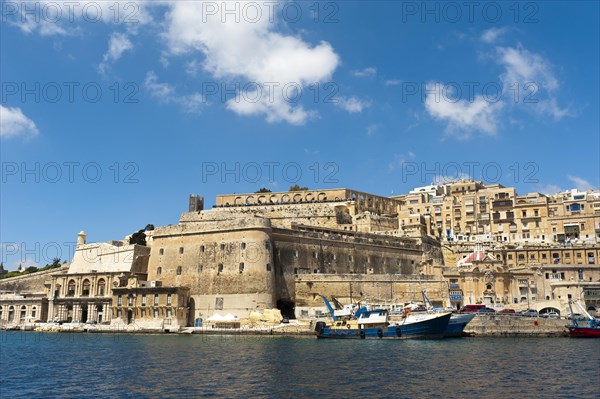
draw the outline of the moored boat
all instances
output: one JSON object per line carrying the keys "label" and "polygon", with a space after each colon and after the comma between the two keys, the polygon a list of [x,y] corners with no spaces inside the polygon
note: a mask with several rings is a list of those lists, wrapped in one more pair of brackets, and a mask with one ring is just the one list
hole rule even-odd
{"label": "moored boat", "polygon": [[390,323],[387,309],[366,310],[366,308],[362,308],[350,319],[344,320],[336,317],[326,298],[324,298],[326,304],[329,309],[333,319],[333,323],[317,322],[315,329],[317,338],[358,339],[374,338],[379,339],[435,338],[441,338],[446,330],[452,313],[408,315],[402,320],[396,323]]}
{"label": "moored boat", "polygon": [[572,319],[573,325],[567,325],[566,327],[569,331],[570,337],[583,338],[600,338],[600,323],[591,316],[584,307],[580,303],[569,300],[569,306],[572,316],[573,314],[572,303],[575,303],[581,310],[588,320],[587,322],[587,326],[583,325],[580,325],[581,321],[576,320],[574,316]]}

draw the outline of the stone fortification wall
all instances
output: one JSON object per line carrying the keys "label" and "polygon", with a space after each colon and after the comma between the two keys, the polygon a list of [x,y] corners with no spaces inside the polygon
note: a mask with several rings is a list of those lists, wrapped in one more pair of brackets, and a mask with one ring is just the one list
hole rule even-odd
{"label": "stone fortification wall", "polygon": [[289,228],[293,223],[297,223],[331,228],[352,229],[353,204],[350,202],[335,202],[330,203],[286,204],[215,208],[209,211],[193,212],[187,212],[183,214],[180,220],[182,223],[191,222],[200,222],[219,221],[252,217],[262,217],[270,220],[273,226],[278,227],[285,227]]}
{"label": "stone fortification wall", "polygon": [[295,302],[296,291],[295,282],[298,275],[339,274],[365,275],[380,274],[414,274],[419,272],[419,268],[422,258],[422,253],[419,246],[411,239],[370,234],[320,229],[304,226],[294,226],[294,229],[274,229],[273,234],[277,284],[277,298],[281,301]]}
{"label": "stone fortification wall", "polygon": [[427,295],[434,304],[449,305],[448,290],[447,285],[444,281],[431,279],[427,276],[403,275],[392,275],[388,274],[382,275],[322,275],[314,274],[312,275],[299,275],[295,277],[296,303],[296,317],[301,318],[311,316],[314,309],[324,310],[325,306],[321,294],[329,298],[333,295],[343,304],[355,303],[359,302],[363,304],[368,303],[373,305],[382,304],[390,305],[394,304],[401,305],[413,301],[422,302],[421,290],[426,289]]}
{"label": "stone fortification wall", "polygon": [[13,277],[0,280],[0,291],[6,291],[22,293],[45,292],[45,282],[51,280],[51,276],[57,274],[63,274],[68,271],[69,265],[65,264],[59,268]]}
{"label": "stone fortification wall", "polygon": [[201,222],[183,222],[178,225],[161,227],[155,230],[147,280],[158,281],[164,286],[180,286],[189,287],[194,317],[206,317],[216,313],[224,314],[231,313],[241,317],[247,316],[253,310],[275,307],[275,292],[274,267],[272,259],[271,227],[268,219],[254,218],[217,220]]}

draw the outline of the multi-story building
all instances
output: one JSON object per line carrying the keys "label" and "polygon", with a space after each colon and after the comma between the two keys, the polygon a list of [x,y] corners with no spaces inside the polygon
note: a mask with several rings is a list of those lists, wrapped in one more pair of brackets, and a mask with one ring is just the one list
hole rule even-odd
{"label": "multi-story building", "polygon": [[540,193],[530,193],[526,195],[518,195],[515,189],[496,184],[489,185],[469,180],[449,183],[441,186],[428,186],[414,189],[407,195],[392,197],[400,202],[398,216],[400,228],[409,234],[425,234],[451,242],[461,241],[536,244],[566,244],[577,242],[596,243],[600,242],[600,190],[581,192],[573,190],[548,196]]}

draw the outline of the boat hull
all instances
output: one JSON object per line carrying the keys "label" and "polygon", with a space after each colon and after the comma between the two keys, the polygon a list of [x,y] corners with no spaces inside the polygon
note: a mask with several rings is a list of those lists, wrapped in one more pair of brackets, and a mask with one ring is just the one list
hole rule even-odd
{"label": "boat hull", "polygon": [[447,314],[439,317],[414,323],[400,324],[394,324],[383,327],[349,328],[345,329],[339,328],[332,328],[326,325],[318,323],[316,328],[317,338],[344,339],[404,339],[427,338],[442,338],[448,326],[451,314]]}
{"label": "boat hull", "polygon": [[570,326],[566,326],[569,330],[570,336],[580,338],[600,338],[600,327],[593,328],[595,327],[586,327]]}
{"label": "boat hull", "polygon": [[453,314],[449,322],[448,326],[444,335],[446,337],[459,337],[463,335],[463,332],[467,324],[472,321],[476,314],[465,313],[467,314]]}

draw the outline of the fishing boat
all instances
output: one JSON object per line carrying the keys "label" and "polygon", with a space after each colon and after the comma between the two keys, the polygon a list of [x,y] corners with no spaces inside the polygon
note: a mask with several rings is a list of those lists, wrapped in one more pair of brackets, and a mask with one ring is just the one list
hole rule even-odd
{"label": "fishing boat", "polygon": [[409,315],[397,323],[390,323],[388,309],[380,309],[368,310],[364,307],[359,309],[351,319],[344,320],[337,317],[327,298],[323,297],[334,323],[317,322],[315,329],[317,338],[358,339],[374,338],[379,339],[435,338],[442,338],[447,327],[452,313]]}
{"label": "fishing boat", "polygon": [[570,337],[587,338],[600,338],[600,323],[589,314],[585,308],[577,301],[575,302],[569,299],[569,308],[572,316],[573,314],[572,303],[575,303],[581,310],[588,320],[586,321],[587,325],[579,325],[584,323],[575,319],[575,317],[570,317],[573,324],[565,326],[569,331]]}
{"label": "fishing boat", "polygon": [[[461,337],[466,326],[470,322],[475,318],[476,314],[474,313],[456,313],[455,310],[452,313],[448,326],[444,334],[445,337]],[[431,302],[428,297],[424,288],[422,291],[422,295],[426,310],[430,313],[435,313],[446,312],[448,309],[436,309]]]}

